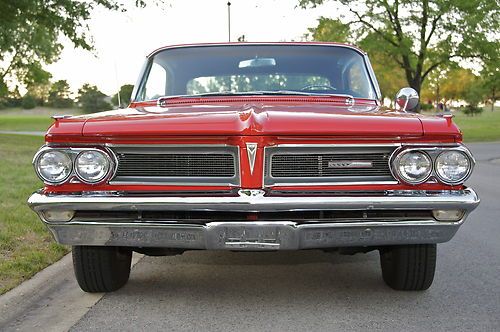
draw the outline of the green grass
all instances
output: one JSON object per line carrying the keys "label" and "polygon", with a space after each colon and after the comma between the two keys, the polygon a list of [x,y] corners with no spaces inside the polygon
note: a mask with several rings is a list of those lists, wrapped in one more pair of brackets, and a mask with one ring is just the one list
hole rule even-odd
{"label": "green grass", "polygon": [[35,152],[43,143],[43,137],[11,135],[0,135],[0,294],[4,293],[35,274],[42,269],[58,260],[68,252],[69,248],[56,244],[48,231],[35,213],[30,210],[26,203],[27,199],[31,193],[42,186],[41,182],[36,177],[31,164],[31,160]]}
{"label": "green grass", "polygon": [[465,142],[497,141],[500,141],[500,111],[498,108],[492,112],[488,106],[481,114],[473,117],[464,115],[462,112],[454,112],[455,116],[453,119],[463,132],[463,137]]}
{"label": "green grass", "polygon": [[24,115],[2,114],[0,112],[0,130],[11,131],[46,131],[53,121],[49,116],[39,115]]}

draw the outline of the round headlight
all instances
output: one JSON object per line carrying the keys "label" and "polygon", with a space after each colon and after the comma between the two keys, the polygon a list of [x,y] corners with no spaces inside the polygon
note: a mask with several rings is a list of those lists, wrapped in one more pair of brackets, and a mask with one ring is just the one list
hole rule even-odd
{"label": "round headlight", "polygon": [[96,150],[82,151],[77,157],[75,161],[75,170],[80,179],[86,182],[95,183],[100,181],[105,178],[109,171],[110,167],[110,161],[108,155],[103,152]]}
{"label": "round headlight", "polygon": [[35,165],[37,173],[42,180],[48,183],[53,184],[57,184],[62,182],[68,178],[71,173],[72,169],[72,162],[70,157],[64,152],[56,150],[48,150],[39,155],[36,160]]}
{"label": "round headlight", "polygon": [[426,153],[418,151],[408,151],[404,152],[398,156],[394,165],[396,171],[401,180],[411,184],[417,184],[425,182],[429,177],[432,171],[432,163],[430,157]]}
{"label": "round headlight", "polygon": [[435,163],[436,173],[441,180],[446,183],[451,184],[455,184],[463,182],[467,177],[470,173],[471,165],[470,159],[464,152],[455,150],[442,152],[436,159]]}

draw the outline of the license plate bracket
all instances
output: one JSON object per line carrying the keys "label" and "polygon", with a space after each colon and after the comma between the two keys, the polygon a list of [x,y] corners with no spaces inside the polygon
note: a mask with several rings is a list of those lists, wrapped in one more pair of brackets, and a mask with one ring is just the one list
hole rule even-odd
{"label": "license plate bracket", "polygon": [[298,246],[296,237],[292,223],[274,223],[270,222],[266,223],[260,222],[235,222],[233,223],[211,223],[208,227],[207,248],[214,249],[239,250],[274,250],[293,249]]}

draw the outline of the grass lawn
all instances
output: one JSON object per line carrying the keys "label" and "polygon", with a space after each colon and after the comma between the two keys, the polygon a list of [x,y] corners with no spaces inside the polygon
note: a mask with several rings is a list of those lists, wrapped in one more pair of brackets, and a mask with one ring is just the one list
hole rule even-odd
{"label": "grass lawn", "polygon": [[453,119],[463,132],[464,141],[467,142],[494,141],[500,141],[500,111],[497,107],[492,113],[489,106],[480,115],[472,117],[471,116],[467,116],[460,112],[454,112],[455,116]]}
{"label": "grass lawn", "polygon": [[37,107],[30,110],[25,110],[18,108],[13,108],[0,110],[0,130],[11,131],[46,131],[53,122],[52,115],[61,114],[70,114],[77,115],[81,114],[81,110],[72,108],[70,109],[59,109],[47,107]]}
{"label": "grass lawn", "polygon": [[12,115],[10,114],[4,115],[0,113],[0,130],[17,131],[46,131],[53,121],[49,116],[33,115]]}
{"label": "grass lawn", "polygon": [[31,165],[31,160],[35,152],[43,143],[43,137],[12,135],[0,135],[0,294],[4,293],[35,274],[42,269],[58,260],[69,251],[69,248],[57,244],[53,241],[49,232],[27,205],[26,201],[31,193],[42,186],[35,174]]}

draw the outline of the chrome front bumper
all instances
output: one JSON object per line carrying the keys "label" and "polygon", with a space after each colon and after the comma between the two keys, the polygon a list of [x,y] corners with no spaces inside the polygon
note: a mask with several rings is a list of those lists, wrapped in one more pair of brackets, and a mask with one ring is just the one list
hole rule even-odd
{"label": "chrome front bumper", "polygon": [[[241,191],[238,197],[133,197],[129,196],[88,194],[84,195],[47,195],[35,192],[27,202],[52,232],[58,243],[73,245],[152,247],[195,249],[266,250],[286,250],[339,247],[435,243],[446,242],[452,238],[469,213],[479,205],[479,198],[471,188],[458,191],[427,192],[423,191],[397,191],[371,196],[277,196],[252,195],[257,191]],[[187,224],[170,220],[160,221],[135,220],[124,222],[118,221],[47,221],[44,217],[45,211],[69,211],[89,210],[100,211],[215,211],[262,212],[332,210],[461,210],[465,212],[461,220],[450,222],[437,221],[431,218],[422,220],[405,221],[360,219],[343,222],[316,222],[270,221],[263,220],[243,222],[239,221],[211,222],[203,224]]]}

